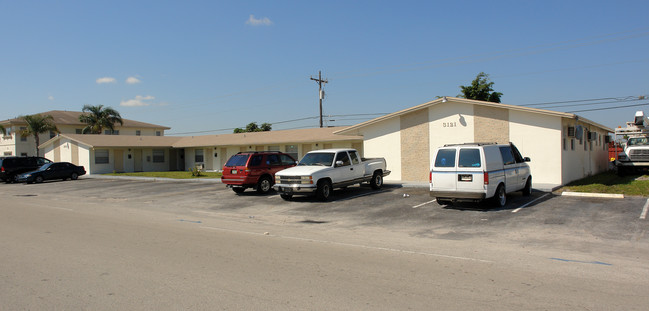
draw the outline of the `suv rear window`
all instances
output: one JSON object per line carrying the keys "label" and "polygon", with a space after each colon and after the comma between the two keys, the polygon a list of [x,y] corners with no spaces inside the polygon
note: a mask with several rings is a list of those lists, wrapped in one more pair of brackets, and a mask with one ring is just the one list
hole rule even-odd
{"label": "suv rear window", "polygon": [[481,167],[480,150],[478,149],[460,149],[459,156],[458,167]]}
{"label": "suv rear window", "polygon": [[229,159],[225,165],[226,166],[230,167],[239,166],[245,166],[250,155],[248,154],[239,154],[233,156]]}
{"label": "suv rear window", "polygon": [[455,162],[456,150],[454,149],[440,149],[437,154],[437,156],[435,162],[435,167],[453,167],[455,166]]}

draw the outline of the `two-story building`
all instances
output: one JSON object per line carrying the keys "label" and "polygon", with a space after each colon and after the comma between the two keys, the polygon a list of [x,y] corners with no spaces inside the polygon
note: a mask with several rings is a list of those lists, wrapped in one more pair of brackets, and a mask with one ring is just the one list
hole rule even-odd
{"label": "two-story building", "polygon": [[[2,121],[0,123],[5,129],[7,133],[0,138],[0,156],[36,156],[36,150],[34,137],[21,135],[21,132],[27,128],[26,122],[20,118],[15,118]],[[170,129],[169,127],[126,119],[122,119],[124,124],[115,124],[115,131],[105,130],[104,134],[111,135],[152,136],[164,136],[164,131]],[[55,110],[41,113],[41,115],[51,115],[56,126],[61,134],[81,134],[82,131],[86,124],[79,121],[79,117],[83,112]],[[58,133],[52,132],[39,134],[39,139],[41,143],[45,142],[55,137]]]}

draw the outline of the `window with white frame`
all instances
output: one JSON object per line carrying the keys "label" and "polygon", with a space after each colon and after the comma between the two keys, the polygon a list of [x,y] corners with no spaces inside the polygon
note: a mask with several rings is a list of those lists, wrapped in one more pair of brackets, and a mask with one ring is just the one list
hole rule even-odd
{"label": "window with white frame", "polygon": [[107,149],[98,149],[96,150],[95,151],[95,164],[108,164],[109,162],[109,150]]}
{"label": "window with white frame", "polygon": [[165,162],[164,156],[165,158],[165,153],[163,149],[154,149],[153,152],[153,162],[156,163],[161,163]]}
{"label": "window with white frame", "polygon": [[202,149],[195,149],[195,160],[193,160],[197,163],[200,163],[204,162],[204,150]]}

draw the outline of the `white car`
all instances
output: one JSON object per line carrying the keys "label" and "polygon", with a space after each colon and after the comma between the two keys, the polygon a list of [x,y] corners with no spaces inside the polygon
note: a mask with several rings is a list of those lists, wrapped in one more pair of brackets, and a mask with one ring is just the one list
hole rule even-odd
{"label": "white car", "polygon": [[505,206],[507,201],[506,194],[516,191],[522,191],[524,196],[530,195],[532,191],[532,178],[528,163],[530,159],[522,156],[516,147],[512,144],[476,143],[446,145],[437,149],[432,160],[430,171],[430,194],[441,205],[447,205],[457,201],[480,201],[492,198],[495,204],[500,207]]}

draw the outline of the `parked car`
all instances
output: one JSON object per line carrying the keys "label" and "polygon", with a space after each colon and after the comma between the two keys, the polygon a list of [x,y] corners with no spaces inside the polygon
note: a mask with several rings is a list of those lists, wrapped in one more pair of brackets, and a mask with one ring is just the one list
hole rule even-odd
{"label": "parked car", "polygon": [[49,163],[53,162],[43,157],[18,157],[14,156],[12,157],[5,157],[0,160],[0,179],[6,182],[14,182],[19,174],[35,170],[43,165]]}
{"label": "parked car", "polygon": [[372,188],[378,190],[383,186],[383,177],[389,175],[390,171],[386,169],[386,162],[384,158],[373,158],[369,159],[361,158],[357,150],[353,149],[325,149],[308,152],[302,159],[296,167],[290,168],[277,173],[279,181],[274,187],[284,200],[290,200],[294,194],[315,194],[320,201],[327,201],[335,188],[342,188],[356,184],[369,183]]}
{"label": "parked car", "polygon": [[68,179],[75,180],[80,176],[85,174],[86,172],[83,166],[79,166],[66,162],[57,162],[53,163],[46,163],[36,170],[18,175],[17,181],[20,182],[34,183],[32,182],[40,183],[46,180],[60,179],[64,180]]}
{"label": "parked car", "polygon": [[498,206],[505,206],[507,201],[506,194],[516,191],[522,191],[523,195],[530,195],[532,191],[532,177],[528,163],[530,159],[522,156],[514,144],[475,143],[446,145],[437,149],[432,160],[430,172],[430,193],[440,205],[447,205],[457,201],[480,201],[492,198],[494,203]]}
{"label": "parked car", "polygon": [[270,191],[275,183],[275,173],[279,171],[296,165],[297,163],[295,159],[286,153],[269,151],[262,151],[258,152],[240,152],[232,156],[224,165],[221,180],[236,193],[242,193],[248,188],[254,188],[259,193],[265,194]]}

